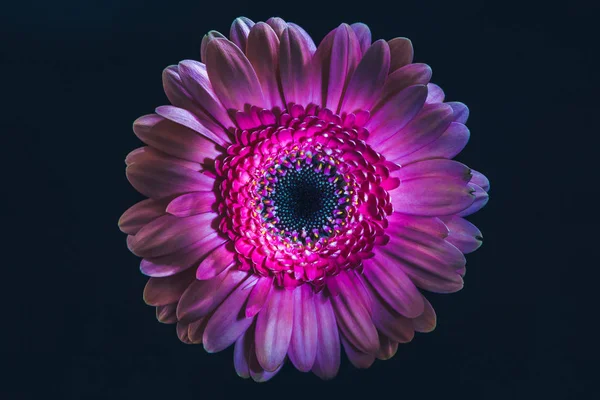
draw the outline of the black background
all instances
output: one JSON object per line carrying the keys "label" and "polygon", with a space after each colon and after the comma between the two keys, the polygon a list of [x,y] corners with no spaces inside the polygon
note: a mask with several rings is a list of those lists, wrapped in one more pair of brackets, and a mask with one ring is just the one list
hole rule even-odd
{"label": "black background", "polygon": [[[470,1],[460,2],[302,2],[178,1],[70,1],[16,3],[4,8],[0,17],[2,84],[2,213],[4,234],[2,290],[3,303],[1,399],[31,399],[36,395],[65,399],[145,399],[225,397],[275,389],[285,398],[308,390],[310,397],[324,393],[345,397],[364,392],[396,398],[551,399],[590,398],[596,356],[593,351],[595,274],[598,265],[595,214],[599,190],[594,182],[598,128],[598,68],[592,61],[599,49],[595,37],[599,9],[573,0],[553,7],[545,2]],[[366,22],[375,38],[410,37],[415,47],[415,61],[428,63],[434,70],[433,81],[444,88],[447,101],[460,100],[470,107],[471,142],[458,159],[489,176],[492,186],[490,203],[471,219],[485,234],[484,247],[469,256],[465,288],[457,294],[429,296],[438,314],[438,329],[401,346],[396,356],[361,372],[343,360],[338,378],[328,383],[288,366],[269,383],[258,386],[235,376],[231,349],[208,356],[200,346],[186,346],[177,339],[174,326],[160,325],[140,297],[146,280],[138,270],[138,259],[128,252],[116,222],[123,211],[141,198],[125,179],[124,155],[141,144],[130,130],[134,119],[167,102],[161,87],[161,69],[182,59],[198,59],[201,37],[212,28],[227,34],[232,20],[241,14],[256,21],[277,15],[301,25],[318,41],[341,22]]]}

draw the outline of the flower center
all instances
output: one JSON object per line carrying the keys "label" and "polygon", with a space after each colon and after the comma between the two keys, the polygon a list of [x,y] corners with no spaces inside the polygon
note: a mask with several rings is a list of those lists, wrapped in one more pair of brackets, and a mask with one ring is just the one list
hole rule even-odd
{"label": "flower center", "polygon": [[261,196],[259,210],[268,229],[278,235],[289,239],[295,243],[299,242],[304,243],[318,241],[331,235],[344,223],[351,200],[351,189],[336,165],[336,159],[323,153],[308,151],[293,151],[279,158],[268,168],[264,172],[263,178],[258,182],[257,193]]}

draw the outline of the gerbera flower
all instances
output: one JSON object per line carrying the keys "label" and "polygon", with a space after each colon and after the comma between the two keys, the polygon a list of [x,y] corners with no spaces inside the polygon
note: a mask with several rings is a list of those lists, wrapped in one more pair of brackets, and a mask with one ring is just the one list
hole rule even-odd
{"label": "gerbera flower", "polygon": [[229,38],[213,30],[202,39],[201,61],[186,60],[163,70],[164,89],[172,105],[161,106],[134,122],[134,133],[147,145],[131,152],[126,158],[128,179],[138,191],[149,198],[129,208],[119,220],[131,251],[142,258],[141,271],[150,277],[144,292],[145,303],[156,307],[158,321],[177,324],[177,336],[185,343],[201,344],[212,354],[235,344],[234,365],[239,376],[263,382],[273,377],[288,359],[299,371],[311,371],[325,380],[334,377],[339,370],[341,346],[356,367],[367,368],[377,359],[388,359],[417,332],[430,332],[436,325],[435,312],[420,290],[447,294],[462,289],[466,254],[481,246],[481,232],[464,217],[480,209],[487,201],[488,180],[481,174],[452,159],[464,148],[470,136],[465,124],[469,110],[460,102],[444,102],[444,92],[430,81],[431,69],[425,64],[413,63],[412,43],[406,38],[372,41],[369,29],[365,24],[341,25],[329,33],[317,47],[303,28],[275,17],[259,24],[242,17],[234,20]]}

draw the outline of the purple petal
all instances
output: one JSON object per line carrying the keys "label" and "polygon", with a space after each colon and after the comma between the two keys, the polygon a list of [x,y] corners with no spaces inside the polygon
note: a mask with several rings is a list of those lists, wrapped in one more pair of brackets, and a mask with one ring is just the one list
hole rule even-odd
{"label": "purple petal", "polygon": [[399,229],[409,228],[423,232],[443,239],[447,237],[449,233],[448,229],[441,219],[434,217],[426,217],[414,216],[398,213],[394,213],[388,217],[389,226],[386,233],[392,235]]}
{"label": "purple petal", "polygon": [[357,110],[369,110],[379,97],[388,74],[390,57],[388,44],[383,40],[378,40],[367,50],[357,67],[348,85],[341,107],[341,112],[353,112]]}
{"label": "purple petal", "polygon": [[283,108],[283,104],[279,88],[278,77],[279,52],[280,42],[277,35],[270,26],[263,22],[259,22],[251,29],[248,37],[247,52],[247,56],[253,67],[256,73],[262,88],[265,99],[265,107],[268,109],[275,107]]}
{"label": "purple petal", "polygon": [[271,17],[273,18],[269,18],[266,22],[275,32],[280,39],[284,31],[288,26],[288,25],[282,18],[276,17]]}
{"label": "purple petal", "polygon": [[370,354],[365,353],[357,349],[346,340],[344,336],[340,338],[349,361],[357,368],[364,369],[369,368],[373,364],[375,360],[375,356]]}
{"label": "purple petal", "polygon": [[251,276],[234,290],[216,310],[209,320],[203,335],[203,342],[204,348],[207,352],[212,353],[221,351],[233,344],[250,326],[255,318],[246,318],[243,312],[243,306],[249,295],[251,290],[251,283],[257,279]]}
{"label": "purple petal", "polygon": [[159,201],[151,199],[147,199],[137,203],[124,212],[118,221],[118,225],[121,231],[127,234],[134,235],[145,225],[161,216],[165,214],[166,202],[164,201]]}
{"label": "purple petal", "polygon": [[312,96],[310,89],[309,81],[311,78],[311,56],[309,44],[304,36],[300,31],[293,27],[288,27],[282,32],[279,56],[281,83],[286,104],[293,103],[304,105],[308,104]]}
{"label": "purple petal", "polygon": [[172,215],[180,217],[185,217],[199,214],[213,211],[213,209],[216,204],[216,198],[214,192],[210,191],[204,191],[200,192],[195,192],[182,195],[172,200],[167,206],[166,211]]}
{"label": "purple petal", "polygon": [[209,316],[201,318],[188,324],[188,337],[190,341],[194,344],[202,344],[203,336],[207,324],[209,320]]}
{"label": "purple petal", "polygon": [[444,101],[445,95],[443,91],[438,85],[431,83],[430,83],[426,86],[428,86],[428,95],[426,101],[426,103],[440,103]]}
{"label": "purple petal", "polygon": [[[255,340],[253,340],[250,346],[248,355],[250,376],[256,382],[265,382],[269,380],[273,377],[280,371],[283,366],[283,362],[273,371],[266,371],[260,364],[257,359],[255,348]],[[252,339],[255,339],[253,334]]]}
{"label": "purple petal", "polygon": [[194,279],[193,273],[188,270],[172,276],[161,278],[150,278],[144,288],[143,297],[145,303],[154,306],[162,306],[175,303],[179,300],[182,294]]}
{"label": "purple petal", "polygon": [[203,169],[202,165],[196,162],[189,161],[169,155],[149,146],[145,146],[131,151],[126,157],[125,162],[127,166],[137,163],[148,163],[152,164],[156,162],[165,162],[174,164],[197,172]]}
{"label": "purple petal", "polygon": [[355,285],[348,277],[348,273],[344,271],[337,275],[335,279],[339,289],[339,295],[331,298],[339,326],[341,331],[348,341],[360,351],[371,354],[375,354],[379,347],[377,332],[373,323],[369,312],[362,302],[360,291],[364,291],[363,287]]}
{"label": "purple petal", "polygon": [[224,35],[217,31],[213,30],[211,30],[204,36],[201,43],[201,47],[200,51],[201,55],[201,61],[206,64],[207,57],[206,54],[207,47],[208,43],[215,39],[228,39]]}
{"label": "purple petal", "polygon": [[244,110],[245,104],[261,107],[265,106],[261,87],[257,76],[252,66],[244,54],[236,45],[229,41],[224,39],[214,39],[207,44],[207,59],[206,63],[208,75],[213,86],[215,92],[227,110],[231,109],[240,110]]}
{"label": "purple petal", "polygon": [[461,251],[466,254],[470,253],[476,250],[481,246],[483,238],[481,231],[473,224],[463,218],[456,216],[452,216],[444,219],[444,222],[448,227],[450,234],[446,240],[455,246]]}
{"label": "purple petal", "polygon": [[226,148],[229,142],[229,141],[226,135],[223,131],[221,127],[215,128],[217,126],[213,121],[212,126],[207,123],[211,122],[207,119],[202,119],[187,110],[172,106],[160,106],[155,109],[155,112],[159,115],[171,121],[197,132],[206,138]]}
{"label": "purple petal", "polygon": [[458,216],[463,217],[470,215],[478,211],[486,205],[489,199],[489,194],[479,186],[470,182],[468,185],[470,189],[474,192],[475,199],[469,207],[457,213]]}
{"label": "purple petal", "polygon": [[285,289],[273,288],[266,304],[258,315],[255,334],[256,357],[262,367],[267,371],[274,371],[280,366],[284,359],[288,350],[292,334],[294,305],[293,300],[293,291]]}
{"label": "purple petal", "polygon": [[147,276],[160,277],[173,275],[182,271],[195,265],[216,247],[227,241],[228,239],[215,234],[211,234],[197,242],[173,253],[154,258],[146,258],[142,260],[140,267],[141,272]]}
{"label": "purple petal", "polygon": [[448,102],[444,104],[446,104],[452,107],[454,115],[454,121],[463,124],[465,124],[468,119],[469,114],[469,110],[467,106],[464,104],[460,102]]}
{"label": "purple petal", "polygon": [[472,177],[470,181],[470,183],[476,184],[477,186],[481,187],[484,191],[488,192],[490,188],[490,183],[487,177],[480,172],[471,169]]}
{"label": "purple petal", "polygon": [[456,122],[452,122],[442,135],[437,139],[431,143],[412,153],[396,159],[396,162],[402,165],[411,163],[422,160],[436,158],[445,158],[450,159],[457,155],[466,145],[468,142],[470,135],[468,128],[464,125]]}
{"label": "purple petal", "polygon": [[366,24],[362,23],[354,23],[350,25],[350,26],[354,32],[357,38],[360,45],[361,53],[364,54],[368,51],[367,50],[371,44],[371,32],[369,28]]}
{"label": "purple petal", "polygon": [[228,241],[211,252],[199,265],[196,272],[196,279],[203,280],[211,279],[218,275],[228,267],[234,265],[234,251],[232,243]]}
{"label": "purple petal", "polygon": [[421,294],[406,274],[399,268],[395,268],[382,264],[380,259],[376,257],[369,260],[365,260],[364,275],[375,290],[394,310],[403,315],[410,318],[414,318],[423,312],[423,303]]}
{"label": "purple petal", "polygon": [[235,270],[229,270],[224,272],[212,279],[199,281],[195,280],[182,295],[177,308],[177,316],[179,320],[192,321],[198,319],[207,315],[214,311],[234,290],[248,275],[246,272]]}
{"label": "purple petal", "polygon": [[387,360],[391,358],[396,354],[398,347],[398,342],[393,341],[389,338],[384,335],[380,334],[379,333],[380,348],[378,353],[377,358],[381,360]]}
{"label": "purple petal", "polygon": [[318,323],[318,329],[317,350],[314,364],[312,368],[312,372],[322,379],[326,380],[334,378],[337,374],[340,364],[340,342],[336,318],[329,298],[322,291],[314,296],[316,316]]}
{"label": "purple petal", "polygon": [[234,348],[234,366],[237,374],[242,378],[246,379],[250,377],[249,360],[249,354],[251,346],[253,341],[253,337],[252,333],[253,327],[250,327],[236,340]]}
{"label": "purple petal", "polygon": [[369,289],[372,295],[373,300],[372,304],[373,310],[372,316],[374,324],[380,332],[397,342],[404,343],[410,342],[414,336],[414,330],[412,320],[401,315],[394,310],[378,295],[373,287],[369,286]]}
{"label": "purple petal", "polygon": [[237,17],[233,22],[230,29],[230,40],[234,43],[244,52],[246,51],[247,40],[250,30],[255,24],[253,21],[248,18],[244,17]]}
{"label": "purple petal", "polygon": [[377,111],[380,108],[393,96],[411,86],[418,85],[427,85],[432,75],[432,70],[428,65],[420,63],[408,65],[390,73],[384,84],[384,88],[378,101],[374,107],[373,112]]}
{"label": "purple petal", "polygon": [[260,277],[257,283],[254,287],[249,297],[245,312],[246,317],[251,317],[259,313],[267,301],[270,295],[273,284],[273,277]]}
{"label": "purple petal", "polygon": [[133,253],[139,256],[152,258],[170,254],[193,244],[212,234],[217,234],[217,232],[210,224],[217,214],[209,213],[189,217],[179,218],[169,215],[162,216],[146,225],[136,234],[135,239],[131,244]]}
{"label": "purple petal", "polygon": [[300,26],[294,23],[290,22],[289,21],[288,26],[292,27],[299,31],[304,37],[310,53],[312,58],[312,56],[316,50],[316,46],[311,36]]}
{"label": "purple petal", "polygon": [[294,317],[292,333],[290,345],[288,353],[290,359],[297,369],[303,372],[310,371],[314,363],[317,351],[317,345],[318,327],[312,288],[309,284],[304,284],[294,289]]}
{"label": "purple petal", "polygon": [[391,57],[390,74],[395,71],[407,65],[412,63],[414,53],[412,43],[409,39],[402,37],[391,39],[388,43],[390,47]]}
{"label": "purple petal", "polygon": [[412,320],[415,331],[425,333],[430,332],[434,330],[436,326],[436,314],[433,308],[428,300],[424,297],[425,310],[422,315]]}
{"label": "purple petal", "polygon": [[403,90],[390,98],[383,106],[373,113],[370,120],[364,126],[370,133],[368,140],[369,144],[375,146],[381,143],[408,124],[417,114],[423,106],[427,93],[427,89],[425,85],[414,85]]}

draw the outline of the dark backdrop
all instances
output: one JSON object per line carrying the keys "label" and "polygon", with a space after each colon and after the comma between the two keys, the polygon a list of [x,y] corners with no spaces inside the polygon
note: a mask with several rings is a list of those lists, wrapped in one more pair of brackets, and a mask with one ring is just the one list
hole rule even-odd
{"label": "dark backdrop", "polygon": [[[202,398],[210,393],[248,395],[243,390],[268,390],[294,384],[294,391],[277,392],[287,397],[311,384],[310,394],[329,393],[347,397],[363,389],[399,398],[459,397],[472,399],[583,398],[591,393],[594,355],[592,351],[594,280],[597,225],[593,220],[599,192],[591,174],[596,163],[595,137],[598,133],[598,76],[592,62],[598,47],[593,38],[598,10],[575,0],[554,7],[545,2],[479,1],[450,2],[376,1],[335,3],[208,1],[111,0],[88,2],[71,0],[6,6],[0,18],[2,77],[3,229],[5,233],[2,290],[4,305],[2,357],[7,369],[0,375],[2,399],[31,399],[35,394],[64,399]],[[415,61],[431,64],[435,82],[443,87],[449,100],[460,100],[470,107],[471,142],[458,159],[488,175],[492,183],[490,204],[471,218],[485,234],[484,247],[469,256],[465,289],[455,295],[430,295],[438,314],[438,329],[401,346],[393,360],[376,362],[372,368],[359,372],[344,359],[337,379],[325,384],[311,374],[302,374],[288,366],[268,384],[252,388],[234,373],[231,350],[208,356],[201,347],[180,344],[173,326],[159,324],[141,296],[146,279],[138,270],[139,259],[129,253],[116,221],[124,210],[141,199],[125,179],[124,155],[141,144],[130,130],[133,120],[167,101],[161,86],[161,71],[167,65],[198,56],[202,35],[212,28],[227,34],[231,21],[240,14],[257,21],[276,15],[304,26],[317,41],[342,22],[366,22],[375,38],[410,37],[415,47]]]}

